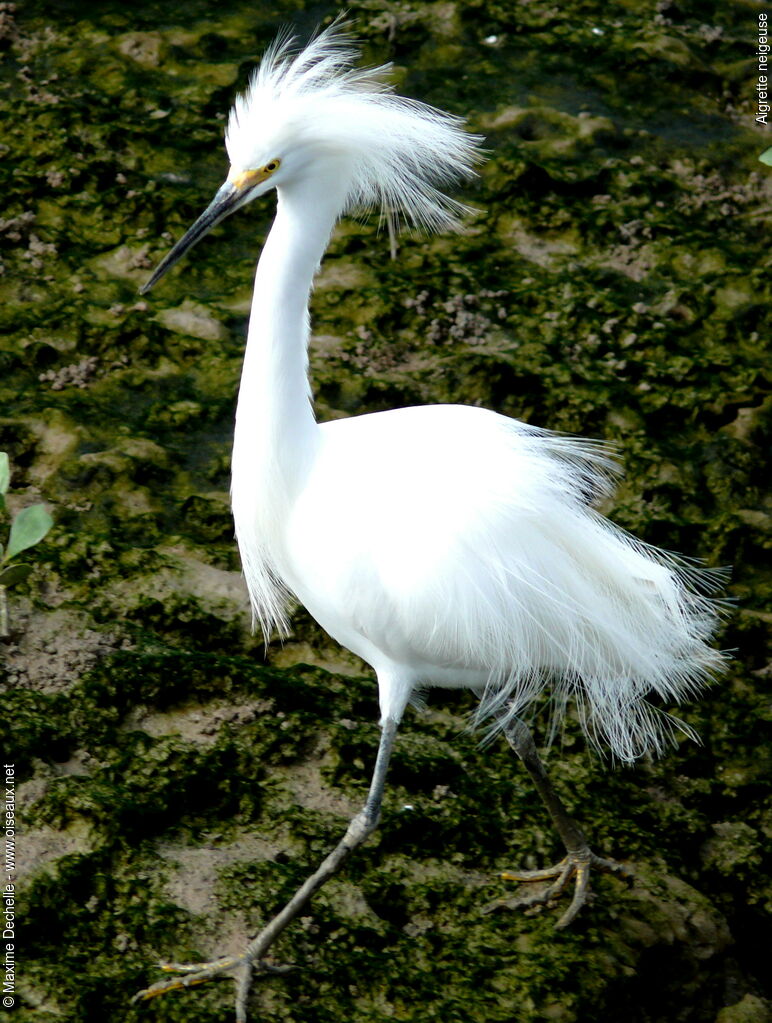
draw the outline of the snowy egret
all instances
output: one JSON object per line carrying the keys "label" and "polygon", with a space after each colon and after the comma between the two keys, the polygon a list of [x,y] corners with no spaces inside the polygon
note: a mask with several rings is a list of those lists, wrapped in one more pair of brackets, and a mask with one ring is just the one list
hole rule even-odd
{"label": "snowy egret", "polygon": [[343,839],[241,956],[209,964],[173,967],[183,975],[140,992],[142,999],[230,971],[238,975],[237,1020],[246,1019],[246,998],[252,973],[276,971],[262,960],[271,943],[378,823],[387,767],[400,720],[411,697],[424,687],[469,687],[481,696],[477,718],[504,733],[537,785],[566,846],[566,858],[554,868],[514,875],[521,880],[553,879],[544,899],[573,882],[573,900],[558,924],[570,923],[585,900],[590,867],[621,868],[595,855],[548,782],[522,713],[538,696],[550,693],[557,718],[571,700],[593,745],[607,744],[617,759],[630,761],[647,751],[659,752],[683,723],[647,702],[650,695],[669,703],[691,695],[720,668],[722,656],[708,645],[717,619],[708,575],[635,539],[604,518],[592,507],[610,492],[616,468],[609,451],[598,443],[551,433],[477,407],[446,405],[407,408],[318,424],[312,411],[308,373],[308,294],[336,220],[352,207],[375,206],[426,229],[452,228],[465,209],[442,189],[472,175],[480,144],[458,118],[394,94],[383,84],[383,69],[355,69],[356,52],[337,24],[296,54],[285,36],[273,44],[230,116],[225,137],[231,172],[206,211],[168,254],[142,290],[146,292],[191,247],[228,214],[276,188],[277,214],[258,263],[235,426],[232,501],[237,536],[254,614],[266,634],[286,629],[288,601],[297,598],[335,639],[374,667],[379,688],[381,737],[368,797]]}

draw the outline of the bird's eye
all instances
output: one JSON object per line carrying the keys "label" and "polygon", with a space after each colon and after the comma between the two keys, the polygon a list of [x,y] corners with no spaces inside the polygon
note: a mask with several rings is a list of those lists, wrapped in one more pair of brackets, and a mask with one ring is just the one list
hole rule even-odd
{"label": "bird's eye", "polygon": [[272,173],[276,171],[280,165],[280,161],[278,159],[274,159],[265,165],[264,170],[269,173]]}

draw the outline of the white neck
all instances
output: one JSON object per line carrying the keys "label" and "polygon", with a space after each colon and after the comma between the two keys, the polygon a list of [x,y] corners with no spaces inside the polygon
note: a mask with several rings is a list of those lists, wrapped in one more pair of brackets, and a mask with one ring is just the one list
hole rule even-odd
{"label": "white neck", "polygon": [[274,606],[279,598],[270,592],[270,578],[281,577],[282,527],[286,524],[291,505],[314,461],[318,443],[318,428],[313,414],[308,374],[309,313],[308,300],[313,280],[342,204],[337,188],[323,188],[318,181],[297,184],[279,191],[276,217],[258,262],[236,417],[233,456],[232,502],[237,536],[256,615],[264,625],[279,625],[281,617]]}

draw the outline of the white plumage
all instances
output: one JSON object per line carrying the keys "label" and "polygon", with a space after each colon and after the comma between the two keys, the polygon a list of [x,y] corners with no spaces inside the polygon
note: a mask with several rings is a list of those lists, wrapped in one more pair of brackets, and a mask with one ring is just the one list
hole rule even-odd
{"label": "white plumage", "polygon": [[[705,643],[714,620],[709,601],[693,592],[675,561],[628,536],[588,506],[588,498],[606,494],[614,466],[601,446],[539,430],[479,408],[449,405],[409,408],[321,425],[317,452],[273,547],[284,551],[275,572],[334,638],[370,663],[379,674],[382,716],[399,720],[412,691],[426,685],[467,686],[485,692],[479,714],[505,724],[549,685],[560,708],[574,696],[592,741],[605,740],[620,759],[630,760],[648,748],[658,749],[674,722],[646,704],[649,691],[670,703],[690,694],[719,658]],[[250,540],[240,531],[241,549],[251,550]]]}
{"label": "white plumage", "polygon": [[553,869],[513,875],[522,881],[556,879],[534,902],[548,900],[575,878],[575,898],[557,926],[567,926],[586,900],[590,867],[620,872],[620,866],[596,856],[550,785],[521,716],[538,698],[552,700],[553,728],[573,700],[589,740],[625,761],[662,748],[675,729],[691,730],[656,706],[691,697],[723,662],[709,643],[717,619],[713,576],[633,538],[594,510],[610,493],[618,469],[609,450],[600,443],[551,433],[476,407],[445,405],[399,409],[318,425],[313,415],[308,378],[309,293],[335,221],[347,210],[374,206],[426,229],[452,228],[464,208],[441,190],[472,174],[480,143],[455,117],[389,92],[379,70],[354,70],[351,46],[335,25],[294,57],[286,37],[272,47],[231,115],[226,136],[231,172],[210,207],[160,264],[145,291],[218,221],[274,187],[277,193],[277,216],[259,259],[237,412],[233,459],[232,502],[238,541],[255,616],[267,635],[286,629],[289,602],[296,597],[333,637],[372,665],[378,678],[383,733],[365,809],[353,819],[342,841],[239,957],[195,968],[181,967],[185,979],[162,982],[141,993],[144,998],[233,970],[241,974],[236,1020],[245,1020],[250,975],[274,940],[378,822],[386,771],[397,727],[409,699],[426,686],[469,687],[480,694],[478,720],[503,731],[533,778],[566,845],[567,857]]}
{"label": "white plumage", "polygon": [[291,38],[283,34],[268,48],[245,93],[236,99],[226,130],[226,147],[233,169],[257,168],[278,157],[292,161],[287,173],[296,179],[311,174],[319,194],[323,194],[316,168],[338,172],[343,204],[337,215],[355,208],[381,209],[385,215],[402,212],[413,225],[438,230],[452,228],[467,208],[439,189],[473,173],[479,138],[464,131],[462,120],[417,101],[394,95],[384,80],[388,67],[359,69],[352,66],[358,54],[346,36],[334,25],[293,57]]}
{"label": "white plumage", "polygon": [[333,637],[371,664],[378,674],[382,717],[399,720],[414,689],[434,685],[469,686],[484,693],[478,716],[505,723],[549,686],[558,711],[573,697],[592,742],[606,742],[621,760],[631,760],[647,749],[660,750],[676,721],[646,703],[650,693],[669,703],[690,696],[721,661],[707,643],[716,618],[710,601],[691,586],[698,573],[625,534],[591,509],[590,500],[607,495],[616,469],[607,450],[594,443],[548,433],[475,407],[441,406],[406,409],[316,425],[308,399],[306,303],[314,271],[338,215],[355,206],[376,204],[427,227],[451,226],[459,208],[435,188],[472,173],[477,141],[453,117],[385,91],[379,71],[350,70],[351,52],[338,35],[325,33],[293,60],[283,42],[271,50],[232,114],[226,137],[234,173],[281,160],[271,180],[278,192],[277,219],[260,258],[237,419],[233,472],[233,505],[239,543],[256,616],[266,633],[286,628],[286,598],[295,595]]}
{"label": "white plumage", "polygon": [[646,701],[650,694],[669,703],[688,697],[721,666],[722,656],[708,645],[719,606],[707,596],[716,578],[630,537],[592,509],[595,501],[609,494],[616,467],[609,451],[598,443],[549,433],[477,408],[450,405],[405,409],[319,425],[313,415],[308,377],[309,293],[331,232],[342,213],[365,205],[426,228],[452,228],[465,208],[439,189],[472,174],[481,140],[463,130],[460,120],[419,102],[396,96],[383,84],[383,69],[355,70],[349,40],[334,25],[293,57],[290,38],[279,37],[233,108],[225,136],[232,169],[211,206],[157,268],[145,291],[216,223],[273,187],[277,193],[277,215],[258,263],[237,413],[233,458],[232,501],[236,530],[254,613],[267,638],[287,629],[287,606],[294,595],[335,638],[370,663],[378,675],[382,721],[399,721],[414,691],[432,685],[470,687],[482,694],[478,717],[504,728],[546,690],[553,700],[553,727],[572,698],[590,740],[628,762],[647,750],[659,751],[674,728],[690,729]]}

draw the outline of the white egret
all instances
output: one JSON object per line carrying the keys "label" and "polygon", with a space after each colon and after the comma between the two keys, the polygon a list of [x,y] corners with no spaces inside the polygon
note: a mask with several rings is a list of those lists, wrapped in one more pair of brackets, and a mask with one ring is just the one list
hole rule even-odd
{"label": "white egret", "polygon": [[240,957],[179,969],[184,975],[140,992],[141,999],[230,971],[238,974],[237,1019],[243,1022],[251,973],[272,971],[262,958],[274,940],[378,823],[387,767],[400,720],[411,697],[424,687],[468,687],[480,695],[478,718],[503,731],[531,774],[566,845],[566,857],[557,867],[514,876],[555,881],[541,898],[552,897],[573,881],[573,902],[558,924],[570,923],[585,899],[590,866],[620,869],[595,855],[549,784],[521,715],[536,698],[549,691],[557,717],[572,700],[592,744],[605,743],[622,762],[662,748],[676,731],[690,728],[647,702],[649,695],[669,703],[691,696],[721,665],[722,656],[708,645],[717,618],[708,575],[627,535],[592,508],[610,490],[616,468],[608,450],[598,443],[557,435],[477,407],[446,405],[407,408],[318,424],[312,410],[308,374],[308,294],[337,218],[353,207],[374,206],[433,231],[453,226],[465,209],[440,190],[472,174],[480,143],[454,116],[393,94],[382,82],[382,69],[359,70],[347,36],[335,24],[295,56],[286,37],[273,44],[230,116],[225,137],[231,171],[209,207],[160,264],[143,291],[147,291],[189,248],[229,214],[275,188],[278,210],[258,263],[235,426],[232,501],[237,537],[254,613],[266,635],[286,629],[288,601],[298,599],[334,638],[374,667],[379,685],[381,739],[367,801],[336,848]]}

